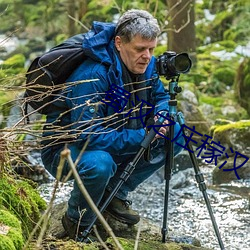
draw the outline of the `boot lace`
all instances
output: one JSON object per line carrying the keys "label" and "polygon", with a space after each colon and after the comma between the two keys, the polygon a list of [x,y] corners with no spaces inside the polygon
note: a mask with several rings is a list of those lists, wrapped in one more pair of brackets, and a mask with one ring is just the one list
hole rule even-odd
{"label": "boot lace", "polygon": [[132,201],[130,200],[125,200],[124,199],[123,204],[126,209],[130,209],[128,208],[132,205]]}

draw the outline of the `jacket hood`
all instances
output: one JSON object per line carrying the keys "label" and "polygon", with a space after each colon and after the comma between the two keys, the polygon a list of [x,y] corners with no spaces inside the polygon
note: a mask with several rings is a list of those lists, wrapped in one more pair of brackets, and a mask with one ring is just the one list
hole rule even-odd
{"label": "jacket hood", "polygon": [[85,34],[85,35],[82,46],[85,51],[86,55],[95,60],[108,65],[112,64],[112,60],[111,58],[113,54],[114,42],[115,29],[116,25],[112,23],[107,23],[94,21],[91,30]]}

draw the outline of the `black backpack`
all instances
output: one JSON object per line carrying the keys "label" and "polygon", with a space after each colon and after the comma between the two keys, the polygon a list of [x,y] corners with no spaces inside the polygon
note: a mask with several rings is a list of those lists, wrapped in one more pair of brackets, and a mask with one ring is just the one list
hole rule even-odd
{"label": "black backpack", "polygon": [[79,34],[70,38],[61,44],[51,49],[47,52],[41,56],[36,58],[31,64],[27,71],[26,76],[26,87],[24,95],[25,105],[25,112],[27,115],[28,105],[30,105],[33,109],[42,114],[47,114],[50,109],[51,111],[51,106],[55,97],[59,97],[58,93],[61,88],[65,85],[66,80],[70,75],[86,58],[82,44],[84,38],[84,34]]}

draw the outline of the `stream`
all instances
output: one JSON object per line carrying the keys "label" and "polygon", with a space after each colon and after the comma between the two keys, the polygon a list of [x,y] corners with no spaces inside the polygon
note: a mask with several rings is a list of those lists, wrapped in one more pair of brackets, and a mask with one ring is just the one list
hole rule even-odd
{"label": "stream", "polygon": [[[189,237],[198,239],[203,247],[207,247],[216,250],[220,250],[219,244],[202,194],[197,185],[194,175],[194,171],[192,167],[174,173],[170,181],[170,187],[168,209],[168,219],[167,223],[170,233],[180,238]],[[214,166],[204,164],[199,166],[203,174],[207,188],[207,192],[219,230],[223,242],[226,250],[250,250],[250,202],[249,198],[250,186],[250,180],[244,180],[234,181],[228,184],[212,185],[212,170]],[[164,211],[165,183],[163,172],[165,170],[160,170],[137,188],[136,192],[132,192],[129,197],[133,201],[132,208],[138,210],[141,216],[148,219],[161,230]],[[55,202],[57,203],[68,200],[72,186],[72,181],[60,188],[57,194]],[[41,195],[46,201],[50,200],[54,182],[43,184],[39,187]]]}

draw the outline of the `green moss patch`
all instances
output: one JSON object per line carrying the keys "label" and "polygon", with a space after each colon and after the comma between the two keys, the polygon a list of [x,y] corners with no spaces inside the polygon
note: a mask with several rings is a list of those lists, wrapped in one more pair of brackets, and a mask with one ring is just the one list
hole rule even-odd
{"label": "green moss patch", "polygon": [[12,214],[6,210],[2,209],[0,209],[0,249],[8,250],[17,249],[21,249],[23,245],[24,241],[22,234],[21,224],[17,217]]}
{"label": "green moss patch", "polygon": [[242,120],[244,121],[234,122],[236,123],[231,123],[224,125],[215,125],[213,129],[214,133],[218,133],[223,132],[234,129],[240,130],[244,130],[245,128],[249,128],[250,126],[250,120],[245,120],[247,121]]}
{"label": "green moss patch", "polygon": [[8,176],[2,175],[0,181],[0,208],[4,208],[11,212],[19,221],[20,219],[24,238],[27,238],[29,234],[33,229],[36,223],[39,219],[41,214],[41,210],[45,210],[46,206],[46,202],[42,199],[34,187],[31,186],[27,181],[21,180],[16,180]]}

